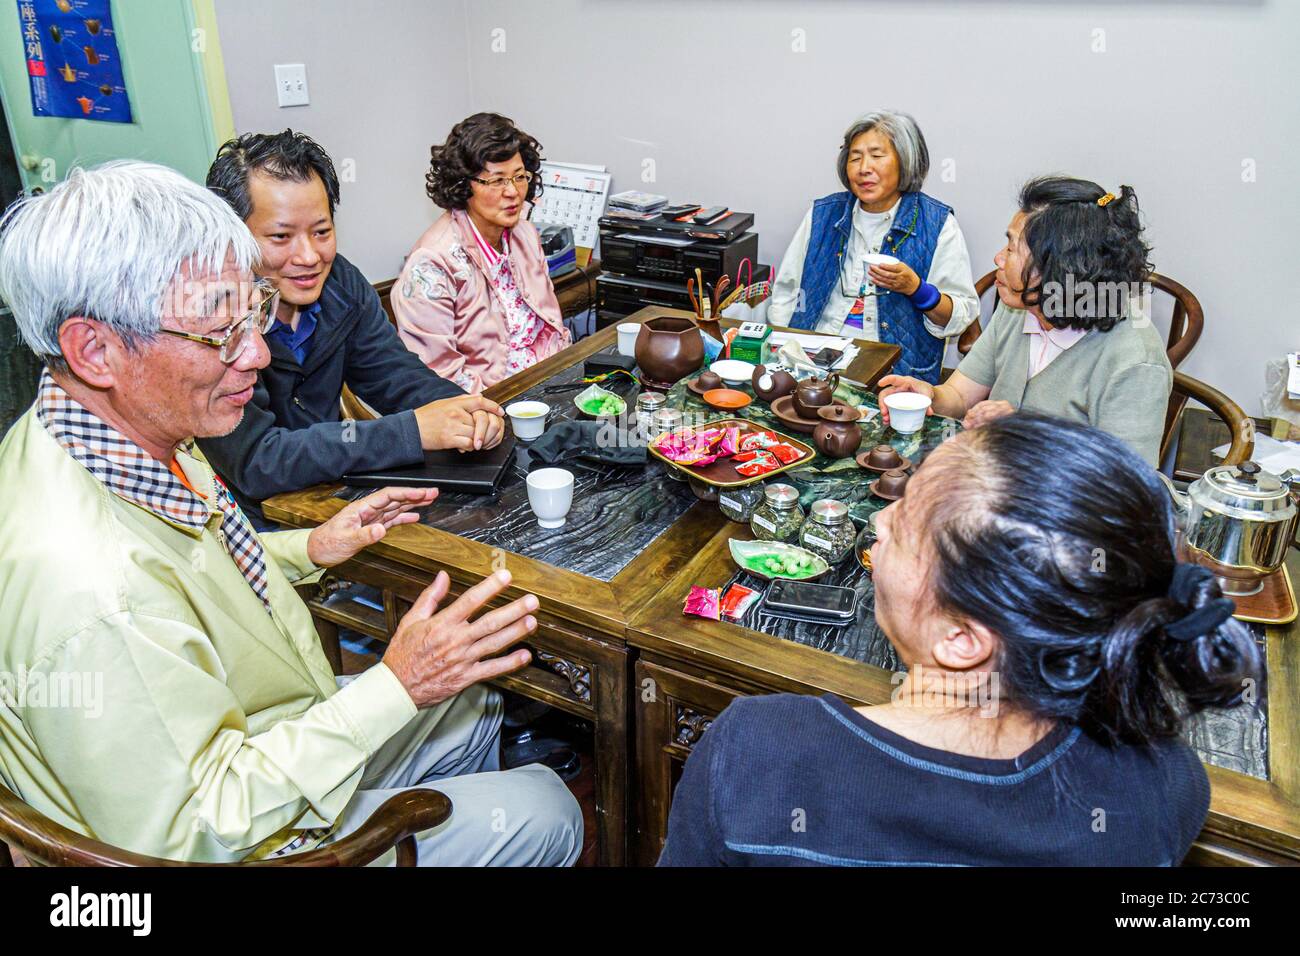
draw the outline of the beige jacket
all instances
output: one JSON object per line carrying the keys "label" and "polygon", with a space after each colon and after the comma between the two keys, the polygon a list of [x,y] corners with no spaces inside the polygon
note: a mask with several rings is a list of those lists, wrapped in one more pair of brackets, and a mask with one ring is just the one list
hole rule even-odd
{"label": "beige jacket", "polygon": [[[385,665],[378,665],[338,690],[306,608],[291,586],[317,571],[307,556],[307,530],[262,535],[268,559],[270,615],[217,538],[220,511],[196,534],[113,495],[49,436],[32,410],[16,422],[0,446],[0,778],[26,802],[65,827],[126,849],[174,859],[223,862],[263,854],[286,844],[296,830],[331,826],[357,787],[366,761],[417,713],[408,694]],[[203,459],[177,455],[192,486],[212,502],[212,471]]]}

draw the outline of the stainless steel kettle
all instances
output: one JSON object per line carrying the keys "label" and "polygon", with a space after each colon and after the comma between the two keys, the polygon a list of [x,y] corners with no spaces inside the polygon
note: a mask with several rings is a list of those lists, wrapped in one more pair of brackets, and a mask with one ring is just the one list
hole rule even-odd
{"label": "stainless steel kettle", "polygon": [[1250,460],[1238,466],[1222,465],[1209,469],[1189,487],[1185,500],[1174,494],[1181,512],[1183,558],[1201,564],[1214,572],[1225,594],[1238,598],[1261,592],[1265,578],[1282,566],[1297,525],[1297,509],[1287,483]]}

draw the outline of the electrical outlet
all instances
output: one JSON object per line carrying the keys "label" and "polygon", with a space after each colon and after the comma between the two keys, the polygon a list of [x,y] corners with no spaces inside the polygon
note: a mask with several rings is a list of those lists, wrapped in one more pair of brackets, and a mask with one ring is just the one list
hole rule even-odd
{"label": "electrical outlet", "polygon": [[308,105],[309,99],[305,65],[300,64],[278,64],[274,67],[278,100],[278,106],[283,107]]}

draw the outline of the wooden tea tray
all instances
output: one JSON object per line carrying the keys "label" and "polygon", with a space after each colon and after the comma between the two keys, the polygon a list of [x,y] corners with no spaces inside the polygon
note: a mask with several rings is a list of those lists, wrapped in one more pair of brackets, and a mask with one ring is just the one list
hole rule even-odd
{"label": "wooden tea tray", "polygon": [[739,487],[756,482],[769,480],[785,471],[808,464],[816,454],[814,448],[785,434],[762,426],[750,420],[734,418],[725,418],[690,427],[697,429],[739,427],[741,438],[749,434],[765,431],[773,431],[781,441],[799,450],[801,457],[774,470],[752,477],[748,477],[738,473],[730,458],[721,458],[705,466],[680,465],[667,459],[658,449],[657,445],[665,436],[685,430],[677,429],[653,440],[648,447],[648,452],[667,465],[688,476],[708,485],[721,488]]}
{"label": "wooden tea tray", "polygon": [[1245,597],[1232,597],[1236,607],[1235,617],[1244,621],[1275,625],[1289,624],[1297,618],[1297,603],[1292,583],[1285,564],[1265,579],[1263,588],[1259,593]]}

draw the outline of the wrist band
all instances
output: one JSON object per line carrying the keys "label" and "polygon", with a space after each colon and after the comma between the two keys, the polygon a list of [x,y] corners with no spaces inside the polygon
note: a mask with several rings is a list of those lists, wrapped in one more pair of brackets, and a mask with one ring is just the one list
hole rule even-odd
{"label": "wrist band", "polygon": [[909,300],[913,306],[922,312],[928,312],[938,305],[942,297],[936,286],[923,281],[916,291],[909,296]]}

